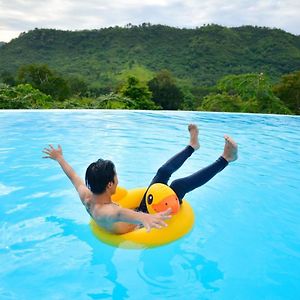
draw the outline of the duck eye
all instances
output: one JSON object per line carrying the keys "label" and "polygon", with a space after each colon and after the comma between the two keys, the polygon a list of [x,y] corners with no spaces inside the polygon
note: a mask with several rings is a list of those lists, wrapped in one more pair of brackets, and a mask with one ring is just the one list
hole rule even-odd
{"label": "duck eye", "polygon": [[151,194],[149,194],[147,198],[147,202],[150,206],[152,204],[153,200],[153,195]]}

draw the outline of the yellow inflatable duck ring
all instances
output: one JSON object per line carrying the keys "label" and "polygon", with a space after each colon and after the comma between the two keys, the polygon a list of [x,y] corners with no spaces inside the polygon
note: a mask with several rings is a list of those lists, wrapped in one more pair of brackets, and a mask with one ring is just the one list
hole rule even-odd
{"label": "yellow inflatable duck ring", "polygon": [[192,208],[187,201],[183,200],[181,206],[175,193],[171,188],[163,184],[157,183],[152,185],[149,189],[145,188],[138,188],[127,191],[125,188],[118,187],[112,198],[113,202],[125,208],[134,209],[138,207],[146,191],[146,203],[148,211],[151,214],[163,211],[171,207],[173,216],[170,220],[166,220],[167,227],[160,229],[153,228],[150,232],[146,232],[146,228],[141,228],[128,233],[118,235],[109,232],[97,225],[92,219],[90,225],[95,236],[100,240],[110,245],[122,248],[132,249],[141,248],[150,248],[155,247],[169,243],[178,239],[185,235],[191,230],[194,223],[194,214]]}

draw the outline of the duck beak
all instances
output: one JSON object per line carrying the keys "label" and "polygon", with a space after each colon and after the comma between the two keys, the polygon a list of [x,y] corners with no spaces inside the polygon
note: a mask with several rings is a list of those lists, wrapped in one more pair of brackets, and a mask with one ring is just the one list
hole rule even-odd
{"label": "duck beak", "polygon": [[180,206],[178,198],[176,195],[171,195],[167,197],[166,197],[158,203],[156,204],[152,204],[152,207],[153,209],[156,213],[165,211],[166,210],[169,208],[173,209],[171,214],[173,215],[179,212]]}

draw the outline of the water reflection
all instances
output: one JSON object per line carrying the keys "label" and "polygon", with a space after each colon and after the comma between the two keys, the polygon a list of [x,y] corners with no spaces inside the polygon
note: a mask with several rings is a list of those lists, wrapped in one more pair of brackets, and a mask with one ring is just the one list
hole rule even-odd
{"label": "water reflection", "polygon": [[186,299],[187,295],[189,299],[209,299],[211,295],[219,290],[218,285],[219,281],[223,279],[223,272],[218,268],[218,263],[207,259],[195,252],[180,250],[180,243],[177,242],[172,244],[152,249],[140,250],[132,250],[116,249],[111,259],[112,264],[109,269],[110,273],[109,279],[114,281],[115,286],[115,290],[121,290],[124,297],[128,296],[131,299],[135,299],[138,290],[139,299],[156,299],[159,297],[175,299]]}

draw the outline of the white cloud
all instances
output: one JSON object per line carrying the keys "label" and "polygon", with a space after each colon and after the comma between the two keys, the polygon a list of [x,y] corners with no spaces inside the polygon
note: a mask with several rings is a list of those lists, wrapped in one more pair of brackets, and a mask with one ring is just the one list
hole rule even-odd
{"label": "white cloud", "polygon": [[8,41],[12,38],[17,37],[19,33],[36,28],[54,28],[68,30],[92,29],[118,25],[122,26],[128,23],[139,24],[146,22],[189,28],[209,23],[213,23],[228,26],[254,25],[280,28],[295,34],[300,34],[300,20],[299,16],[300,4],[299,0],[252,0],[233,0],[229,2],[221,0],[200,1],[196,0],[187,0],[183,1],[175,0],[95,0],[50,0],[46,1],[34,0],[0,0],[0,40]]}

